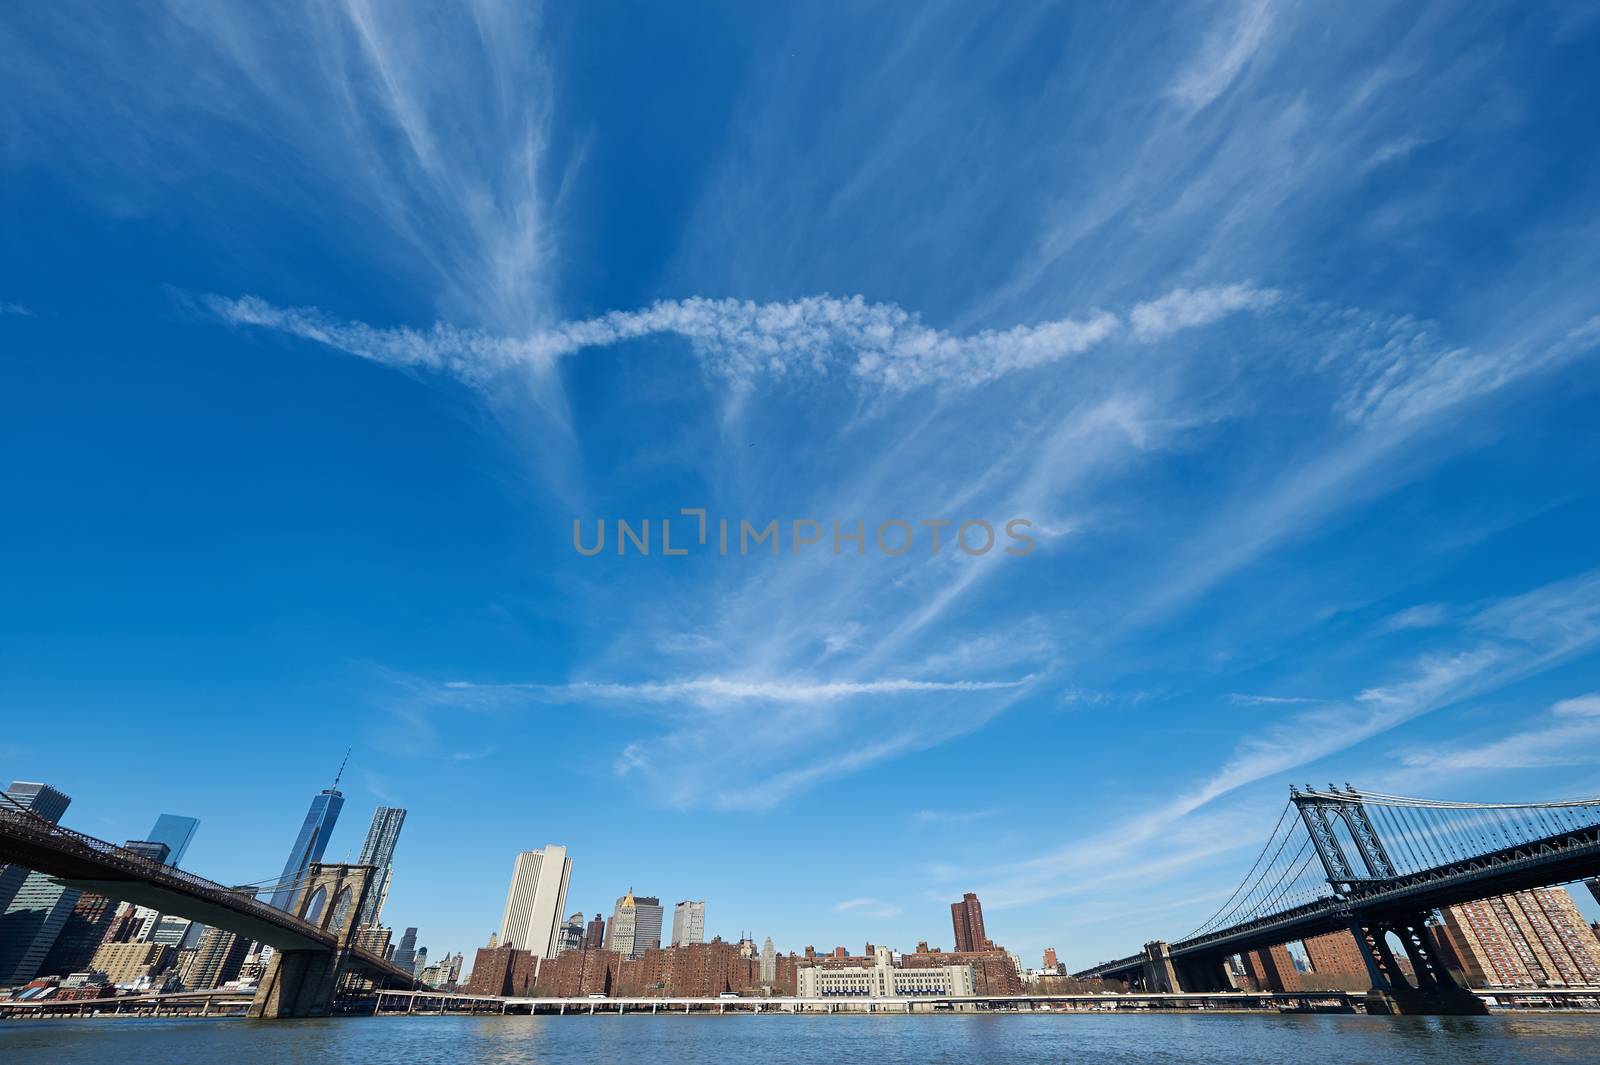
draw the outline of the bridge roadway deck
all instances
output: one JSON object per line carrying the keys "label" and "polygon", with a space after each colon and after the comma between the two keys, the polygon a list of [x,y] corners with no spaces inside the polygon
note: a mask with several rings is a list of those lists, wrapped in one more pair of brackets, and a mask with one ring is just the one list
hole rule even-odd
{"label": "bridge roadway deck", "polygon": [[[1354,912],[1407,908],[1426,910],[1531,888],[1581,880],[1600,872],[1600,842],[1591,830],[1583,833],[1565,833],[1475,858],[1399,877],[1394,880],[1357,882],[1356,891],[1241,925],[1169,944],[1173,960],[1234,954],[1349,928]],[[1104,963],[1074,974],[1078,979],[1094,979],[1138,970],[1146,959],[1142,953]]]}
{"label": "bridge roadway deck", "polygon": [[[333,951],[336,937],[317,926],[271,906],[248,894],[144,857],[119,846],[74,831],[24,812],[0,806],[0,863],[13,863],[53,877],[69,888],[96,893],[121,902],[128,902],[224,929],[283,951]],[[412,975],[367,951],[352,949],[349,954],[372,976],[408,987],[416,985]]]}
{"label": "bridge roadway deck", "polygon": [[862,1012],[901,1013],[995,1011],[1051,1007],[1086,1009],[1200,1008],[1266,1010],[1303,1008],[1314,1003],[1352,1010],[1363,1000],[1363,993],[1339,991],[1175,993],[1134,993],[1059,995],[942,996],[878,998],[839,996],[806,998],[784,997],[499,997],[423,991],[378,991],[374,1013],[419,1013],[450,1012],[449,1003],[460,1003],[468,1013],[482,1011],[595,1014],[648,1013],[722,1013],[743,1012],[807,1013]]}

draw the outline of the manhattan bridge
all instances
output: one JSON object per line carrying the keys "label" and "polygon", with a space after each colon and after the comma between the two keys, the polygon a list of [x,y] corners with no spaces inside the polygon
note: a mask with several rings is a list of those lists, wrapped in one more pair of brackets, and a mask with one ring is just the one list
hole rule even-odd
{"label": "manhattan bridge", "polygon": [[[1226,963],[1231,956],[1343,930],[1353,933],[1373,984],[1368,1008],[1407,1013],[1483,1012],[1482,1001],[1462,988],[1440,958],[1425,925],[1439,907],[1600,875],[1600,798],[1534,803],[1456,803],[1399,796],[1331,786],[1327,790],[1293,788],[1274,828],[1235,890],[1210,918],[1180,940],[1148,942],[1140,953],[1075,973],[1081,979],[1114,979],[1148,991],[1220,991],[1231,987]],[[1401,964],[1401,955],[1409,962],[1409,977]]]}

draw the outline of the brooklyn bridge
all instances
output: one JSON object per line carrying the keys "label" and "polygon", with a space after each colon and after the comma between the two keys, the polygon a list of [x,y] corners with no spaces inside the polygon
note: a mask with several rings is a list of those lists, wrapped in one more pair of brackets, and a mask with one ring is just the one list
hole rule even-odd
{"label": "brooklyn bridge", "polygon": [[231,931],[274,948],[273,959],[255,994],[249,1014],[264,1018],[324,1016],[340,997],[386,989],[411,989],[417,986],[412,974],[356,943],[356,919],[368,891],[374,890],[372,865],[311,864],[304,879],[291,885],[269,884],[264,890],[292,887],[293,904],[287,912],[255,898],[260,887],[246,890],[226,887],[116,845],[63,827],[0,797],[0,864],[15,864],[53,877],[69,888],[94,892]]}
{"label": "brooklyn bridge", "polygon": [[1233,892],[1209,919],[1180,940],[1150,940],[1139,953],[1074,973],[1080,979],[1115,979],[1143,992],[1220,991],[1232,986],[1227,963],[1232,956],[1344,930],[1353,933],[1371,981],[1368,1011],[1411,1013],[1481,1013],[1483,1002],[1461,986],[1442,959],[1426,924],[1436,909],[1531,888],[1567,883],[1600,874],[1600,799],[1503,804],[1443,802],[1331,786],[1325,790],[1293,788],[1268,838]]}

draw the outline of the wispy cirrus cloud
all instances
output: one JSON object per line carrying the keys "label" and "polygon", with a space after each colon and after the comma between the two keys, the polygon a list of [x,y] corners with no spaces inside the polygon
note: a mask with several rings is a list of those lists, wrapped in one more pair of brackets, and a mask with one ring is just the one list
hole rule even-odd
{"label": "wispy cirrus cloud", "polygon": [[6,316],[31,317],[33,312],[27,307],[18,303],[6,302],[0,301],[0,317]]}
{"label": "wispy cirrus cloud", "polygon": [[701,677],[676,681],[635,683],[578,682],[555,685],[521,683],[483,684],[465,681],[446,682],[445,689],[478,693],[514,693],[551,701],[582,701],[587,700],[669,702],[680,701],[713,704],[735,701],[760,701],[810,703],[833,701],[865,696],[886,696],[926,693],[992,692],[1024,687],[1036,679],[1031,675],[1016,679],[997,681],[937,681],[900,678],[866,681],[751,680],[726,677]]}
{"label": "wispy cirrus cloud", "polygon": [[1207,33],[1200,49],[1179,73],[1168,88],[1169,94],[1190,111],[1198,111],[1209,105],[1231,86],[1246,65],[1266,43],[1274,21],[1275,5],[1269,0],[1241,0]]}
{"label": "wispy cirrus cloud", "polygon": [[1533,721],[1533,726],[1474,745],[1431,745],[1426,748],[1407,751],[1402,760],[1407,767],[1437,774],[1462,774],[1476,771],[1497,773],[1519,770],[1600,764],[1600,692],[1554,702],[1544,717]]}
{"label": "wispy cirrus cloud", "polygon": [[[989,873],[980,894],[995,907],[1025,905],[1139,878],[1153,872],[1175,873],[1262,838],[1282,797],[1254,796],[1250,786],[1312,766],[1426,715],[1497,690],[1600,648],[1600,571],[1587,572],[1479,606],[1472,612],[1457,648],[1418,656],[1401,665],[1389,681],[1363,689],[1348,698],[1321,702],[1242,739],[1214,772],[1168,799],[1095,834],[1048,853]],[[1499,756],[1535,765],[1579,764],[1555,761],[1563,744],[1580,743],[1586,764],[1600,717],[1600,696],[1590,695],[1559,703],[1541,726],[1482,747],[1426,753],[1407,763],[1415,769],[1476,768]],[[1218,838],[1218,823],[1234,824],[1234,842]],[[962,870],[966,880],[983,876],[981,869]],[[1244,797],[1231,807],[1218,801],[1230,796]]]}
{"label": "wispy cirrus cloud", "polygon": [[1451,608],[1445,603],[1423,603],[1406,608],[1391,615],[1383,620],[1379,627],[1385,631],[1398,631],[1435,628],[1444,624],[1451,618]]}
{"label": "wispy cirrus cloud", "polygon": [[898,915],[903,911],[903,907],[874,897],[857,897],[836,902],[833,907],[834,912],[850,914],[870,918],[890,918]]}
{"label": "wispy cirrus cloud", "polygon": [[924,809],[913,813],[913,820],[920,824],[957,825],[968,824],[998,816],[1000,811],[996,809],[988,809],[957,811],[948,811]]}
{"label": "wispy cirrus cloud", "polygon": [[1239,311],[1267,309],[1279,301],[1280,295],[1277,291],[1244,284],[1233,284],[1199,289],[1179,288],[1158,299],[1136,305],[1128,315],[1134,337],[1143,340],[1155,340],[1184,329],[1209,325]]}
{"label": "wispy cirrus cloud", "polygon": [[776,303],[700,298],[660,301],[638,311],[614,311],[600,317],[564,323],[522,336],[505,336],[438,323],[426,329],[384,328],[337,320],[313,308],[281,308],[255,297],[200,296],[199,305],[227,324],[275,330],[394,367],[445,372],[479,388],[512,369],[548,370],[555,362],[576,352],[651,336],[670,335],[685,339],[713,374],[738,380],[839,372],[865,384],[896,391],[938,383],[971,387],[1082,354],[1130,329],[1134,341],[1153,342],[1181,330],[1210,325],[1233,313],[1272,306],[1278,293],[1241,283],[1210,288],[1181,289],[1133,308],[1127,321],[1110,311],[1094,310],[1078,317],[959,335],[929,326],[919,315],[892,304],[870,303],[863,299],[817,296]]}
{"label": "wispy cirrus cloud", "polygon": [[452,17],[419,17],[413,7],[360,1],[233,6],[166,0],[102,13],[94,34],[84,34],[73,17],[19,23],[0,89],[26,94],[37,106],[15,116],[17,154],[56,149],[40,160],[119,212],[137,212],[172,184],[193,176],[316,224],[307,228],[393,280],[414,283],[447,317],[497,330],[524,330],[549,317],[550,260],[556,248],[548,201],[559,183],[546,172],[553,91],[540,46],[538,6],[481,0]]}

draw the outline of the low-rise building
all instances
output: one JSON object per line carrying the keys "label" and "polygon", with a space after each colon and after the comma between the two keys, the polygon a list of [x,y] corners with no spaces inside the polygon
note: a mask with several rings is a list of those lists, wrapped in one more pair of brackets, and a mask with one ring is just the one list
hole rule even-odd
{"label": "low-rise building", "polygon": [[872,998],[944,997],[967,997],[975,994],[974,968],[969,964],[904,967],[896,966],[893,952],[884,946],[875,949],[871,964],[814,966],[799,968],[797,976],[797,994],[803,998],[849,997]]}

